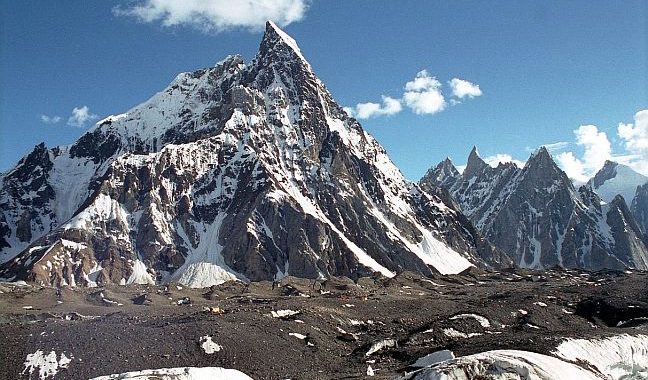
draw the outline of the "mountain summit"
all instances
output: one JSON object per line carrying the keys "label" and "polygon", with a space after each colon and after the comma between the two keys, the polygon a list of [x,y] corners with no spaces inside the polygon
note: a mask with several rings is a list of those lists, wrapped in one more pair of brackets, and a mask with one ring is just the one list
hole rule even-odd
{"label": "mountain summit", "polygon": [[616,195],[622,195],[627,204],[631,203],[636,193],[637,187],[648,183],[648,177],[638,173],[628,166],[611,161],[606,160],[603,167],[586,183],[590,188],[599,194],[603,201],[607,202],[611,202]]}
{"label": "mountain summit", "polygon": [[127,112],[101,120],[73,145],[51,148],[40,145],[0,179],[0,245],[3,264],[0,273],[3,278],[32,280],[46,284],[95,285],[110,283],[154,283],[176,281],[194,287],[204,287],[230,280],[271,280],[290,275],[309,278],[326,278],[337,274],[356,278],[377,272],[388,277],[406,269],[423,273],[456,273],[494,258],[494,250],[451,204],[405,180],[381,146],[341,109],[315,74],[294,40],[269,21],[257,55],[248,66],[239,55],[230,56],[213,67],[178,75],[167,88]]}

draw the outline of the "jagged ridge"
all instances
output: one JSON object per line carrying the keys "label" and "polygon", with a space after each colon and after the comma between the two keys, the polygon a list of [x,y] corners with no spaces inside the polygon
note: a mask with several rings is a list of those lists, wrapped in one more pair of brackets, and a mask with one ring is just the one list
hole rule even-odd
{"label": "jagged ridge", "polygon": [[455,198],[463,211],[484,235],[496,246],[510,255],[517,266],[539,269],[557,266],[598,270],[605,268],[620,269],[628,267],[643,269],[648,268],[648,245],[625,202],[622,197],[616,197],[608,204],[602,204],[600,197],[588,186],[582,186],[577,190],[563,171],[556,165],[547,149],[542,147],[529,158],[523,169],[511,163],[500,164],[495,168],[489,166],[479,156],[475,148],[470,153],[466,170],[459,176],[445,177],[443,181],[435,180],[439,171],[450,171],[444,162],[421,180],[421,185],[437,185],[445,187],[451,196]]}

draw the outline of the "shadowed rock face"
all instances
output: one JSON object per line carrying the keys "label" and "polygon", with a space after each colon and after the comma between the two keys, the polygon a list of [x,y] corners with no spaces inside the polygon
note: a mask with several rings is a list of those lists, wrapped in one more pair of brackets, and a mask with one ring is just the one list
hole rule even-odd
{"label": "shadowed rock face", "polygon": [[592,188],[596,189],[600,187],[607,181],[614,178],[617,173],[617,168],[618,164],[612,161],[606,160],[603,167],[597,172],[595,176],[591,178],[588,182],[591,184]]}
{"label": "shadowed rock face", "polygon": [[639,227],[640,227],[644,234],[648,236],[648,183],[637,187],[635,196],[632,201],[631,207],[631,211]]}
{"label": "shadowed rock face", "polygon": [[[230,56],[211,68],[180,74],[166,89],[124,114],[103,119],[72,146],[50,149],[40,146],[14,169],[28,177],[8,186],[12,173],[3,177],[0,229],[5,264],[0,269],[0,276],[56,284],[151,283],[157,281],[178,281],[198,288],[232,280],[269,280],[289,275],[312,278],[340,275],[355,277],[379,272],[387,277],[406,269],[428,275],[436,272],[457,273],[473,264],[484,266],[498,262],[500,255],[446,199],[437,187],[430,187],[428,192],[407,181],[389,159],[384,149],[338,106],[305,59],[293,39],[269,22],[258,53],[249,66],[238,56]],[[29,182],[43,186],[42,199],[34,198],[48,213],[48,225],[37,230],[33,221],[45,214],[37,209],[35,216],[9,212],[22,194],[30,193]]]}
{"label": "shadowed rock face", "polygon": [[[455,198],[462,210],[482,233],[497,247],[511,256],[517,266],[537,269],[558,266],[598,270],[605,268],[620,269],[628,267],[643,269],[648,268],[648,250],[646,241],[625,202],[620,195],[604,206],[599,196],[588,186],[583,186],[576,190],[566,174],[556,165],[548,151],[543,147],[531,156],[523,168],[519,168],[512,164],[501,164],[495,169],[483,162],[474,148],[471,152],[466,170],[459,176],[446,176],[442,182],[435,181],[439,176],[433,173],[453,171],[443,168],[443,163],[421,180],[422,186],[438,184],[444,186],[451,196]],[[605,180],[602,174],[600,180]]]}

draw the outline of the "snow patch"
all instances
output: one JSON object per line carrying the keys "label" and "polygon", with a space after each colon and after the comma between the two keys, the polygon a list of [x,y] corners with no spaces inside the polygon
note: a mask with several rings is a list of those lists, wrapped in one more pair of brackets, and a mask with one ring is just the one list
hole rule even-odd
{"label": "snow patch", "polygon": [[36,372],[39,379],[43,380],[49,377],[53,377],[60,371],[58,369],[67,368],[71,361],[63,352],[57,360],[57,355],[55,351],[51,351],[46,355],[42,350],[38,350],[32,354],[28,354],[24,363],[24,369],[21,374],[29,374],[29,379]]}
{"label": "snow patch", "polygon": [[206,336],[202,336],[199,341],[201,347],[206,354],[212,354],[221,350],[223,347],[219,345],[214,342],[213,341],[211,336],[207,335]]}
{"label": "snow patch", "polygon": [[301,312],[292,310],[286,309],[284,310],[271,311],[271,316],[275,318],[284,318],[300,314],[300,313]]}
{"label": "snow patch", "polygon": [[221,213],[215,219],[213,223],[204,225],[196,224],[195,227],[199,234],[199,243],[197,247],[191,251],[190,255],[186,258],[185,263],[171,276],[171,280],[192,288],[204,288],[214,285],[218,285],[228,281],[248,281],[245,277],[229,268],[224,259],[221,253],[224,247],[218,243],[221,225],[227,214]]}
{"label": "snow patch", "polygon": [[397,341],[393,339],[385,339],[380,341],[373,344],[372,345],[365,355],[367,357],[385,348],[388,348],[397,347]]}
{"label": "snow patch", "polygon": [[228,369],[217,367],[205,367],[201,368],[193,367],[186,367],[184,368],[172,368],[154,369],[102,376],[91,379],[89,380],[152,380],[156,379],[165,380],[254,380],[242,372],[232,369]]}
{"label": "snow patch", "polygon": [[474,314],[461,314],[453,316],[449,319],[451,320],[464,319],[473,319],[477,321],[481,326],[485,328],[489,328],[491,325],[490,321],[486,318],[480,315]]}
{"label": "snow patch", "polygon": [[442,330],[445,335],[452,338],[471,338],[473,337],[483,335],[480,333],[465,333],[460,331],[453,328],[443,328]]}
{"label": "snow patch", "polygon": [[292,332],[287,335],[292,336],[298,339],[303,340],[307,338],[307,336],[299,333],[296,333]]}

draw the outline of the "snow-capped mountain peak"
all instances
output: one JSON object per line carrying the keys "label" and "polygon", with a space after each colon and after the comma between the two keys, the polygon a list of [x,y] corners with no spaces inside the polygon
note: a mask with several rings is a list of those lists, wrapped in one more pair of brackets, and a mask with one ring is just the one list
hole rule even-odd
{"label": "snow-capped mountain peak", "polygon": [[272,51],[278,51],[289,52],[289,54],[293,55],[304,63],[310,68],[310,65],[303,55],[296,41],[290,36],[282,30],[272,21],[268,20],[266,23],[266,28],[259,51],[260,56],[261,55],[267,54]]}
{"label": "snow-capped mountain peak", "polygon": [[[0,267],[0,277],[29,279],[52,284],[144,283],[178,281],[197,288],[232,280],[270,280],[290,275],[317,279],[337,275],[356,277],[378,272],[389,277],[400,271],[456,273],[472,266],[492,262],[493,249],[458,211],[435,192],[428,193],[406,181],[381,146],[342,110],[308,64],[295,41],[269,21],[257,55],[248,66],[234,54],[213,67],[178,75],[167,88],[127,112],[104,119],[69,148],[40,149],[37,157],[54,157],[52,166],[34,163],[26,181],[14,181],[16,192],[4,185],[1,190],[0,230],[5,258],[20,254]],[[51,187],[37,203],[28,183]],[[61,185],[77,172],[75,191],[65,191]],[[20,201],[26,197],[33,202],[22,206]]]}
{"label": "snow-capped mountain peak", "polygon": [[637,187],[642,185],[648,183],[648,177],[638,173],[628,166],[607,160],[604,165],[588,182],[587,185],[600,195],[604,202],[610,202],[617,195],[621,195],[625,199],[626,203],[630,204],[635,195]]}

